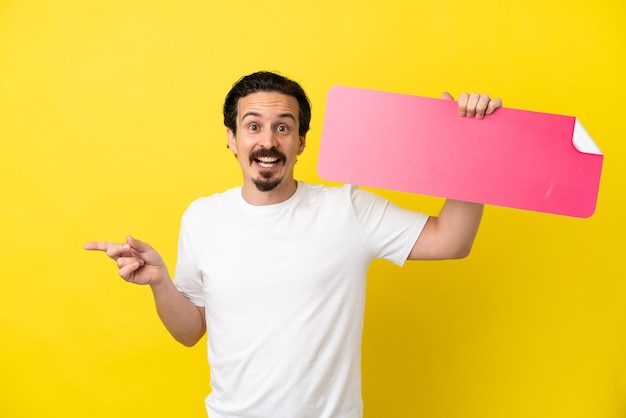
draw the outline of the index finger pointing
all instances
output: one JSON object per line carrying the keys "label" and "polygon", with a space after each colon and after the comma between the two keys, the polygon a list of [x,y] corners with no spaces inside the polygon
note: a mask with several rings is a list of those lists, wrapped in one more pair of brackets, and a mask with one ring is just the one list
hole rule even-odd
{"label": "index finger pointing", "polygon": [[129,244],[121,244],[110,242],[89,242],[84,245],[85,250],[89,250],[102,251],[106,253],[111,259],[116,259],[122,256],[126,252],[130,250]]}
{"label": "index finger pointing", "polygon": [[121,255],[124,251],[129,251],[130,247],[126,244],[121,244],[110,242],[89,242],[84,244],[84,248],[87,250],[105,251],[108,255],[112,257]]}
{"label": "index finger pointing", "polygon": [[84,244],[84,249],[87,250],[107,251],[109,247],[112,243],[106,242],[88,242]]}

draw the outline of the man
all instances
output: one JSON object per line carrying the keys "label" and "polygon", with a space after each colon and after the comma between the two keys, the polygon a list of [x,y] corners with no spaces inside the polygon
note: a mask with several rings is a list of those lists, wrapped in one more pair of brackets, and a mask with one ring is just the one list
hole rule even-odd
{"label": "man", "polygon": [[[151,246],[128,236],[125,243],[87,242],[85,249],[104,251],[117,262],[120,276],[129,282],[151,285],[158,313],[170,333],[184,345],[193,346],[207,332],[212,391],[205,401],[209,418],[243,417],[276,418],[312,417],[353,418],[362,416],[360,353],[367,269],[373,258],[385,258],[401,266],[406,260],[464,258],[471,249],[482,215],[483,205],[447,200],[437,217],[407,211],[355,186],[327,187],[299,182],[294,179],[294,163],[304,149],[311,113],[308,98],[298,84],[275,73],[259,72],[239,79],[225,99],[224,116],[229,148],[237,158],[243,174],[243,186],[194,201],[182,217],[177,264],[173,283],[161,257]],[[461,116],[482,118],[502,105],[499,99],[492,100],[486,95],[462,95],[457,106]]]}

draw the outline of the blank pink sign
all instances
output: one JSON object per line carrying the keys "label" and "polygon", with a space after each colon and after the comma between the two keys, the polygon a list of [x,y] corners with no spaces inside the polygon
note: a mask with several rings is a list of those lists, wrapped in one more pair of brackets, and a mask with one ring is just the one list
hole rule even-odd
{"label": "blank pink sign", "polygon": [[584,218],[592,215],[595,210],[603,159],[603,155],[574,117],[503,108],[481,120],[459,116],[453,101],[347,87],[335,86],[328,93],[317,169],[320,176],[326,180],[515,208]]}

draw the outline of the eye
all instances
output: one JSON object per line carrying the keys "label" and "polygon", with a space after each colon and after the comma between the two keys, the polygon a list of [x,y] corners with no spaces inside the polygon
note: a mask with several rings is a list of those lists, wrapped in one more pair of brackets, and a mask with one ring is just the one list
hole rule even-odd
{"label": "eye", "polygon": [[248,125],[248,130],[251,131],[257,131],[259,130],[259,126],[257,124],[253,123],[252,123]]}
{"label": "eye", "polygon": [[289,127],[286,125],[278,125],[276,128],[277,132],[282,133],[288,133],[289,131]]}

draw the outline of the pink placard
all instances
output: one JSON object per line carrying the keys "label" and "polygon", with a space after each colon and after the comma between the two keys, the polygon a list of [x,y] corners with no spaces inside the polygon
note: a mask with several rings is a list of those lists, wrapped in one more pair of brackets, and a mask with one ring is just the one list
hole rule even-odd
{"label": "pink placard", "polygon": [[455,102],[437,99],[341,86],[335,86],[328,94],[317,169],[320,176],[326,180],[542,212],[578,217],[590,217],[595,211],[602,165],[603,156],[574,117],[506,108],[502,108],[483,119],[465,118],[458,115]]}

